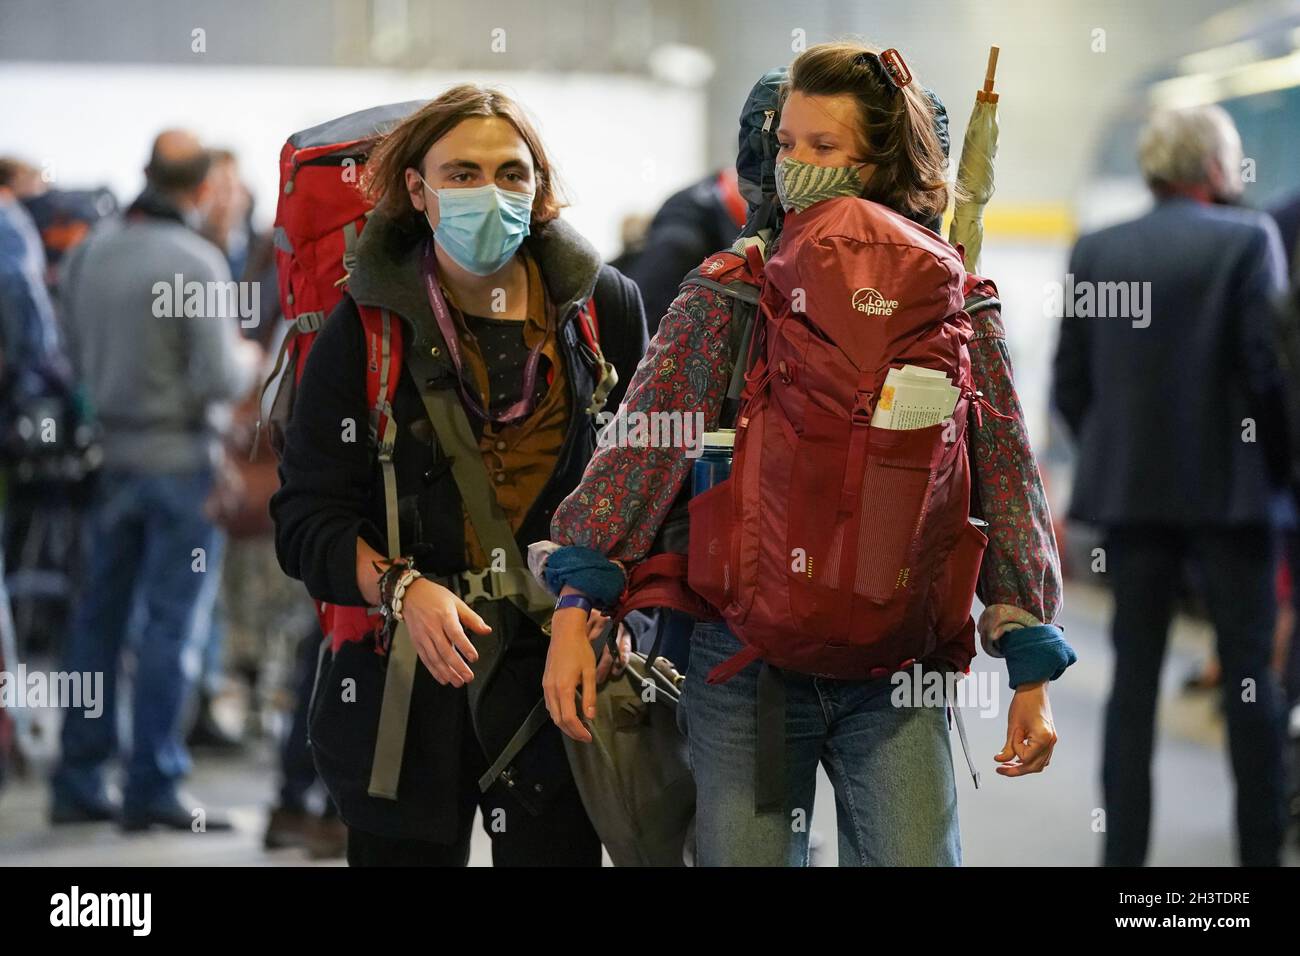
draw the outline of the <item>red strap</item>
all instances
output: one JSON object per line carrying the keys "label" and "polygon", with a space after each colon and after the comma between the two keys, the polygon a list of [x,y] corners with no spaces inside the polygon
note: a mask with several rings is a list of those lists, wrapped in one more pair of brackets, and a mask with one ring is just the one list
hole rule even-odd
{"label": "red strap", "polygon": [[764,277],[764,263],[762,255],[756,243],[751,243],[746,246],[745,254],[746,260],[755,283],[761,283]]}
{"label": "red strap", "polygon": [[729,680],[750,664],[759,659],[759,654],[753,645],[746,645],[742,650],[715,667],[710,671],[705,682],[711,685],[723,683]]}
{"label": "red strap", "polygon": [[978,290],[981,294],[994,296],[998,295],[996,287],[990,279],[977,274],[968,272],[965,277],[963,285],[963,297],[969,297]]}
{"label": "red strap", "polygon": [[331,642],[331,649],[336,652],[342,644],[358,640],[373,632],[381,623],[378,613],[372,615],[368,608],[359,606],[340,606],[317,601],[315,606],[322,632]]}
{"label": "red strap", "polygon": [[303,165],[322,156],[338,153],[343,153],[361,144],[370,142],[371,138],[363,138],[337,143],[323,144],[294,150],[292,154],[292,161],[294,170]]}
{"label": "red strap", "polygon": [[632,611],[650,608],[671,608],[702,619],[716,619],[718,615],[711,605],[698,596],[687,584],[688,562],[687,555],[675,552],[665,552],[645,559],[633,566],[613,616],[619,620]]}
{"label": "red strap", "polygon": [[387,424],[387,416],[383,409],[390,408],[397,389],[403,362],[404,331],[402,320],[390,312],[389,331],[389,373],[386,393],[381,396],[380,390],[383,356],[383,311],[374,307],[358,305],[358,310],[363,327],[365,340],[366,384],[367,407],[377,412],[377,435],[382,436]]}
{"label": "red strap", "polygon": [[577,320],[580,335],[587,346],[595,353],[600,354],[600,340],[594,294],[594,290],[592,296],[580,307]]}

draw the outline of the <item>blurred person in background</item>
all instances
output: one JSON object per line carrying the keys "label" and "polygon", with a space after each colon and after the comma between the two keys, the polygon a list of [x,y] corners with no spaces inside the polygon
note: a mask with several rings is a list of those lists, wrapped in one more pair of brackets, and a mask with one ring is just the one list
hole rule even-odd
{"label": "blurred person in background", "polygon": [[620,222],[620,231],[621,251],[614,259],[609,260],[610,265],[624,274],[644,249],[645,240],[652,217],[641,213],[631,213],[624,216]]}
{"label": "blurred person in background", "polygon": [[[233,319],[190,307],[175,315],[171,307],[175,277],[210,290],[230,281],[229,267],[218,249],[198,234],[210,156],[192,134],[172,129],[157,136],[146,172],[146,187],[120,221],[105,224],[75,250],[66,265],[62,295],[72,352],[102,430],[104,466],[87,519],[83,589],[65,645],[63,670],[104,674],[104,717],[92,720],[82,710],[65,710],[61,759],[52,780],[51,820],[56,823],[119,819],[127,831],[156,825],[190,831],[198,806],[178,789],[191,764],[181,733],[181,716],[193,683],[195,626],[210,616],[219,580],[222,537],[202,508],[212,486],[219,439],[213,424],[226,404],[248,392],[260,363],[260,349],[240,337]],[[118,749],[115,708],[119,663],[129,642],[134,650],[131,748],[120,812],[108,793],[104,771]],[[139,601],[141,633],[130,643],[126,630]],[[206,813],[206,830],[229,828],[228,820]]]}
{"label": "blurred person in background", "polygon": [[106,186],[77,189],[49,188],[38,178],[40,188],[23,197],[23,202],[36,224],[44,246],[47,260],[46,283],[53,295],[57,295],[57,283],[63,259],[77,245],[87,237],[97,222],[119,211],[116,197]]}
{"label": "blurred person in background", "polygon": [[[289,325],[281,320],[272,234],[252,227],[253,198],[240,177],[237,157],[230,150],[213,149],[202,233],[225,253],[233,275],[250,284],[260,304],[258,325],[241,331],[261,346],[267,359],[254,387],[236,404],[225,440],[223,463],[207,506],[209,515],[227,534],[221,589],[204,649],[195,717],[186,741],[191,747],[231,751],[267,729],[268,710],[286,705],[289,726],[278,749],[280,782],[262,842],[267,851],[299,847],[318,860],[343,856],[347,832],[327,794],[322,813],[313,812],[311,797],[319,782],[308,745],[307,715],[322,638],[311,603],[301,584],[284,575],[277,562],[268,502],[279,485],[276,456],[270,445],[268,429],[260,428],[261,382],[268,379]],[[247,693],[243,734],[233,733],[218,717],[216,703],[225,689],[228,673],[240,678]]]}
{"label": "blurred person in background", "polygon": [[[1300,590],[1297,586],[1297,573],[1300,569],[1300,534],[1293,528],[1284,532],[1277,577],[1279,610],[1275,631],[1273,664],[1282,681],[1288,706],[1294,706],[1300,699],[1300,653],[1296,652],[1295,630],[1300,610]],[[1300,325],[1300,192],[1287,197],[1270,210],[1279,232],[1290,273],[1289,286],[1282,308],[1293,316],[1293,321]],[[1204,664],[1196,668],[1183,684],[1187,691],[1216,690],[1221,684],[1222,676],[1218,658],[1211,655]],[[1294,392],[1300,388],[1300,377],[1292,370],[1289,388]],[[1292,496],[1299,491],[1294,477],[1300,470],[1293,467]],[[1292,397],[1291,406],[1293,415],[1299,401]],[[1299,450],[1293,447],[1290,455],[1294,463]],[[1291,432],[1294,436],[1298,429],[1293,422]]]}
{"label": "blurred person in background", "polygon": [[1140,138],[1139,162],[1157,205],[1142,217],[1079,238],[1068,263],[1075,290],[1095,291],[1097,302],[1121,286],[1134,309],[1066,309],[1055,361],[1054,400],[1077,440],[1080,454],[1069,516],[1105,528],[1106,573],[1114,592],[1114,677],[1106,714],[1102,777],[1106,812],[1105,865],[1142,865],[1148,853],[1152,793],[1151,768],[1160,673],[1182,564],[1189,557],[1200,564],[1205,601],[1216,632],[1236,793],[1238,852],[1243,865],[1276,865],[1283,834],[1283,730],[1281,697],[1270,665],[1276,612],[1274,581],[1276,530],[1292,522],[1284,487],[1286,440],[1271,306],[1286,278],[1277,228],[1269,216],[1233,206],[1242,193],[1240,137],[1226,111],[1211,106],[1157,113]]}
{"label": "blurred person in background", "polygon": [[732,244],[745,224],[747,205],[738,188],[735,168],[727,168],[710,175],[670,196],[659,209],[636,247],[638,251],[620,258],[615,265],[636,283],[641,292],[653,334],[661,317],[677,295],[682,279],[706,257]]}
{"label": "blurred person in background", "polygon": [[[55,311],[45,283],[46,259],[39,233],[22,200],[39,192],[42,185],[38,171],[31,165],[14,158],[0,157],[0,466],[7,467],[23,456],[32,436],[18,433],[19,424],[48,413],[34,411],[35,403],[69,394],[72,375],[62,347]],[[4,536],[7,475],[0,475],[0,670],[18,666],[17,639],[5,579]],[[13,739],[13,724],[0,705],[0,781],[4,774]]]}
{"label": "blurred person in background", "polygon": [[207,177],[208,193],[204,203],[202,234],[221,249],[227,258],[232,276],[242,279],[248,263],[254,235],[250,219],[252,208],[252,196],[241,177],[237,156],[230,149],[215,149],[210,151],[211,163]]}
{"label": "blurred person in background", "polygon": [[297,646],[292,681],[293,699],[289,729],[282,742],[279,753],[280,778],[276,802],[270,811],[263,839],[264,848],[269,851],[296,847],[305,849],[312,859],[331,859],[345,856],[347,842],[347,830],[332,799],[326,793],[323,808],[318,814],[311,806],[313,793],[319,782],[309,744],[310,704],[324,638],[314,620],[309,630],[303,635]]}
{"label": "blurred person in background", "polygon": [[[88,490],[87,478],[96,466],[98,450],[83,394],[72,376],[59,321],[56,280],[63,256],[86,237],[94,223],[117,207],[108,189],[59,189],[48,185],[49,173],[19,159],[0,160],[19,205],[8,207],[8,215],[25,227],[20,271],[7,270],[7,302],[0,310],[14,316],[29,314],[39,356],[30,354],[18,363],[29,386],[7,396],[12,404],[0,409],[0,441],[7,470],[4,495],[7,520],[0,532],[9,587],[11,636],[20,657],[30,664],[57,655],[66,628],[77,575],[77,527]],[[28,215],[33,229],[25,228]]]}
{"label": "blurred person in background", "polygon": [[[258,691],[262,665],[274,643],[268,638],[279,630],[270,622],[300,602],[301,588],[293,589],[276,564],[270,539],[269,497],[278,485],[273,453],[263,440],[255,458],[249,456],[258,435],[260,381],[271,371],[265,367],[251,390],[236,401],[225,437],[225,445],[208,511],[229,538],[223,559],[222,584],[211,619],[195,638],[202,654],[193,712],[186,740],[191,748],[233,752],[244,744],[244,734],[228,728],[217,715],[217,702],[231,690],[226,676],[233,671],[248,689],[247,727],[255,730],[260,713]],[[233,278],[254,284],[253,292],[260,304],[258,326],[241,330],[273,357],[277,343],[269,341],[281,327],[278,297],[264,295],[263,282],[276,289],[274,272],[249,275],[252,259],[255,250],[264,251],[268,244],[255,235],[251,224],[252,196],[240,176],[237,156],[229,149],[212,149],[206,178],[200,233],[225,254]]]}
{"label": "blurred person in background", "polygon": [[45,193],[49,189],[39,169],[34,165],[16,157],[0,157],[0,177],[6,184],[3,188],[7,190],[11,198],[16,198],[25,203]]}
{"label": "blurred person in background", "polygon": [[13,158],[0,158],[0,354],[3,358],[4,401],[19,403],[37,397],[66,391],[71,381],[70,369],[64,353],[54,307],[45,283],[46,256],[39,232],[22,200],[39,193],[40,176],[33,166]]}
{"label": "blurred person in background", "polygon": [[[1288,570],[1286,595],[1291,607],[1291,624],[1285,644],[1279,643],[1278,662],[1286,690],[1288,704],[1294,706],[1300,703],[1300,642],[1296,638],[1296,625],[1300,617],[1300,531],[1291,528],[1286,535],[1284,552]],[[1300,324],[1300,192],[1296,192],[1275,207],[1271,212],[1278,227],[1289,266],[1289,288],[1285,308],[1289,309],[1296,322]],[[1294,380],[1300,370],[1292,369],[1291,389],[1300,389],[1300,381]],[[1296,461],[1300,449],[1291,448],[1292,462]],[[1293,493],[1300,493],[1293,482]],[[1293,422],[1292,435],[1297,432]],[[1293,398],[1292,405],[1293,411],[1296,403]]]}

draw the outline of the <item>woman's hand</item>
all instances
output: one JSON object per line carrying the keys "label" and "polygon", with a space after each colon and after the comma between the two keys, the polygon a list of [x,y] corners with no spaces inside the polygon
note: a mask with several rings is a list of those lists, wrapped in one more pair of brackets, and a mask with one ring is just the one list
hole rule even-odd
{"label": "woman's hand", "polygon": [[1004,748],[993,758],[1001,764],[997,768],[997,774],[1012,777],[1041,772],[1048,766],[1057,740],[1047,693],[1047,680],[1033,684],[1021,684],[1016,690],[1008,712],[1008,733]]}
{"label": "woman's hand", "polygon": [[461,687],[472,681],[474,676],[469,664],[478,659],[478,653],[466,633],[465,628],[479,634],[489,634],[491,629],[476,612],[457,595],[445,587],[422,577],[417,579],[408,587],[403,600],[402,615],[413,643],[421,660],[440,684]]}
{"label": "woman's hand", "polygon": [[[596,658],[591,645],[589,614],[580,607],[558,609],[552,616],[552,631],[543,680],[544,699],[552,720],[567,736],[584,743],[591,742],[592,736],[577,713],[576,696],[579,685],[582,689],[582,710],[587,719],[594,719],[596,710]],[[564,593],[578,593],[566,587]]]}

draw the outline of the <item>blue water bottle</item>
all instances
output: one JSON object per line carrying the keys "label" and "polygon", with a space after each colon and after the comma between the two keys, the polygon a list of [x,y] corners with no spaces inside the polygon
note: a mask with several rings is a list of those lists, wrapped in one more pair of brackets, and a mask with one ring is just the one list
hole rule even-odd
{"label": "blue water bottle", "polygon": [[693,495],[698,495],[727,479],[730,475],[736,434],[734,429],[723,429],[704,433],[702,453],[693,465]]}

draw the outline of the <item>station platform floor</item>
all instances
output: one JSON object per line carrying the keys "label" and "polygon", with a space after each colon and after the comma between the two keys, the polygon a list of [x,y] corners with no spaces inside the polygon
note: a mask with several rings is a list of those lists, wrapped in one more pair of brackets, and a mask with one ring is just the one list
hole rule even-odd
{"label": "station platform floor", "polygon": [[[981,787],[975,790],[954,731],[952,737],[965,865],[1092,866],[1100,860],[1101,838],[1094,825],[1100,798],[1101,726],[1111,664],[1108,639],[1109,599],[1100,589],[1073,584],[1068,590],[1062,622],[1081,659],[1064,678],[1051,686],[1051,701],[1060,739],[1050,768],[1043,774],[1010,780],[995,775],[992,757],[1005,740],[1005,706],[1010,698],[1002,662],[981,656],[974,665],[999,687],[1001,705],[994,716],[982,717],[977,707],[964,710],[972,753],[981,772]],[[0,865],[117,866],[312,865],[301,850],[265,852],[260,842],[275,789],[274,751],[269,741],[236,757],[198,757],[188,789],[205,804],[231,815],[234,832],[124,835],[110,823],[51,828],[46,819],[48,792],[38,772],[12,782],[0,797]],[[1232,788],[1216,694],[1183,694],[1181,681],[1209,652],[1212,637],[1206,625],[1180,618],[1168,649],[1159,713],[1160,735],[1154,771],[1156,799],[1151,866],[1232,866]],[[821,836],[816,865],[835,865],[834,797],[827,779],[820,777],[812,829]],[[491,865],[488,837],[476,826],[470,864]],[[1300,865],[1294,833],[1287,849],[1288,865]]]}

